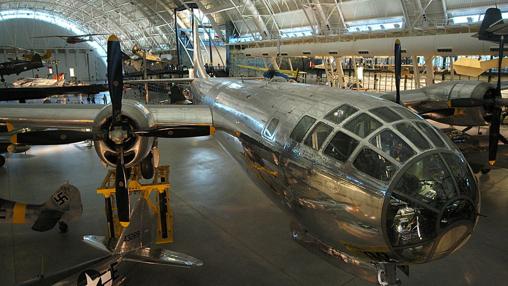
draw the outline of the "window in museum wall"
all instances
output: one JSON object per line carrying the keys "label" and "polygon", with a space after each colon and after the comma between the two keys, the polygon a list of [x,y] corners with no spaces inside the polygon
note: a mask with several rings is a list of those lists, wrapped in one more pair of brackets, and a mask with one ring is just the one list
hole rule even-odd
{"label": "window in museum wall", "polygon": [[325,117],[325,119],[336,124],[340,124],[341,123],[346,119],[353,114],[359,110],[347,104],[345,104],[328,113]]}
{"label": "window in museum wall", "polygon": [[322,145],[329,135],[333,130],[334,129],[330,126],[322,122],[319,122],[314,128],[307,136],[304,143],[308,146],[316,150],[319,150]]}
{"label": "window in museum wall", "polygon": [[298,123],[293,130],[290,136],[290,138],[296,141],[297,142],[302,142],[303,139],[308,131],[316,121],[316,119],[309,116],[305,115]]}
{"label": "window in museum wall", "polygon": [[324,154],[333,158],[341,162],[345,162],[350,156],[356,148],[358,146],[359,142],[350,136],[340,131],[335,134],[335,135],[325,149]]}

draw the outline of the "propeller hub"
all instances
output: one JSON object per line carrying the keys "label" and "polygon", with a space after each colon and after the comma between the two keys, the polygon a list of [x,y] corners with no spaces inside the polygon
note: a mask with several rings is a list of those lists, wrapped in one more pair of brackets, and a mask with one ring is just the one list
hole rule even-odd
{"label": "propeller hub", "polygon": [[122,128],[122,126],[113,126],[110,131],[109,134],[109,139],[118,145],[123,144],[123,143],[128,137],[128,131]]}

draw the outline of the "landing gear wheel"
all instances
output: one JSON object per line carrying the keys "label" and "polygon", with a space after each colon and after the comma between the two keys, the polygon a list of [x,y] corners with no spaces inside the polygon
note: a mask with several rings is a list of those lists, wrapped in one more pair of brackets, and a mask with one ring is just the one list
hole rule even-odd
{"label": "landing gear wheel", "polygon": [[0,167],[2,167],[5,163],[6,160],[5,157],[0,155]]}
{"label": "landing gear wheel", "polygon": [[482,170],[481,168],[481,173],[483,174],[487,174],[492,170],[489,168],[483,168]]}
{"label": "landing gear wheel", "polygon": [[146,158],[141,161],[140,165],[141,173],[144,179],[149,179],[153,178],[154,174],[153,156],[154,155],[150,152]]}
{"label": "landing gear wheel", "polygon": [[58,228],[60,233],[67,233],[68,229],[68,225],[64,222],[60,221],[58,224]]}

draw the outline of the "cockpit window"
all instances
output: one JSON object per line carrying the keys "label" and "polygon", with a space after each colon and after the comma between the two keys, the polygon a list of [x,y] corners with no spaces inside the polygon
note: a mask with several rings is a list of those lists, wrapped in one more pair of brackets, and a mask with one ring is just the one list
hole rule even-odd
{"label": "cockpit window", "polygon": [[378,121],[367,114],[366,113],[362,113],[351,120],[345,124],[345,128],[363,138],[367,137],[370,134],[380,127],[382,124]]}
{"label": "cockpit window", "polygon": [[386,122],[390,123],[396,121],[401,120],[402,118],[400,115],[390,109],[386,107],[378,107],[380,108],[371,109],[370,112],[377,116]]}
{"label": "cockpit window", "polygon": [[470,197],[473,201],[477,200],[475,191],[476,187],[476,182],[471,173],[467,167],[467,162],[462,158],[454,154],[444,153],[443,156],[451,171],[453,175],[458,186],[459,190],[461,194]]}
{"label": "cockpit window", "polygon": [[309,116],[305,115],[298,123],[293,130],[290,136],[290,138],[291,138],[297,142],[301,142],[303,139],[305,135],[314,123],[315,123],[316,119]]}
{"label": "cockpit window", "polygon": [[454,183],[450,173],[438,154],[433,154],[415,162],[404,173],[395,188],[395,192],[403,194],[436,208],[443,207],[448,201],[456,196],[456,192]]}
{"label": "cockpit window", "polygon": [[341,162],[345,162],[357,147],[359,142],[345,133],[338,131],[325,149],[324,154],[336,159]]}
{"label": "cockpit window", "polygon": [[366,174],[371,176],[376,179],[383,181],[389,181],[391,177],[392,177],[396,170],[396,166],[387,159],[382,156],[376,152],[368,148],[364,148],[358,155],[353,164],[358,170]]}
{"label": "cockpit window", "polygon": [[309,134],[305,140],[304,144],[316,150],[319,150],[322,145],[333,129],[332,127],[322,122],[319,122]]}
{"label": "cockpit window", "polygon": [[263,132],[263,135],[265,138],[272,139],[274,136],[275,131],[278,125],[279,121],[277,118],[273,118],[270,122],[266,128]]}
{"label": "cockpit window", "polygon": [[433,129],[433,128],[422,122],[416,122],[417,127],[433,142],[435,146],[443,148],[445,147],[445,143],[443,141],[437,133],[437,131]]}
{"label": "cockpit window", "polygon": [[393,106],[392,108],[399,114],[408,119],[415,120],[421,120],[421,116],[420,118],[419,116],[408,109],[404,107],[398,106]]}
{"label": "cockpit window", "polygon": [[347,118],[359,110],[347,104],[345,104],[333,110],[325,116],[325,119],[336,124],[340,124],[342,122]]}
{"label": "cockpit window", "polygon": [[396,125],[397,130],[400,132],[416,146],[421,150],[425,150],[430,148],[430,144],[428,142],[421,133],[417,131],[417,130],[411,123],[407,122],[403,122]]}
{"label": "cockpit window", "polygon": [[387,154],[388,154],[393,158],[402,163],[406,162],[410,158],[415,155],[415,153],[412,148],[393,132],[387,129],[385,129],[377,135],[370,140],[370,143]]}

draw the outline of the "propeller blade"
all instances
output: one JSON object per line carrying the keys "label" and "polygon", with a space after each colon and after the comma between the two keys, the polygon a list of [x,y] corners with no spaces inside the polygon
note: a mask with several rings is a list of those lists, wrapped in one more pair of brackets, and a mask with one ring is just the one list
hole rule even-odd
{"label": "propeller blade", "polygon": [[498,143],[500,136],[501,115],[502,109],[498,107],[497,107],[493,109],[491,123],[489,129],[489,165],[494,166],[496,159],[497,155]]}
{"label": "propeller blade", "polygon": [[177,126],[157,128],[148,130],[140,130],[135,132],[135,134],[145,137],[173,138],[185,138],[190,137],[209,136],[214,133],[214,128],[210,126],[205,125],[203,126]]}
{"label": "propeller blade", "polygon": [[123,147],[119,147],[118,157],[116,169],[115,186],[115,192],[118,218],[121,226],[125,228],[129,225],[129,221],[130,207],[126,173],[125,172],[124,160]]}
{"label": "propeller blade", "polygon": [[94,140],[94,136],[92,132],[79,131],[73,130],[45,130],[41,131],[30,131],[22,133],[18,133],[14,135],[16,143],[32,145],[51,145],[66,144],[84,141],[87,140]]}
{"label": "propeller blade", "polygon": [[111,35],[108,39],[107,48],[107,64],[108,62],[107,70],[108,84],[111,100],[112,101],[113,117],[114,121],[120,121],[121,110],[122,106],[123,84],[123,77],[122,60],[123,54],[121,50],[119,39],[115,35]]}
{"label": "propeller blade", "polygon": [[395,43],[394,49],[395,63],[395,74],[396,94],[396,103],[400,105],[400,86],[402,67],[401,50],[401,46],[400,41],[398,38]]}
{"label": "propeller blade", "polygon": [[[497,156],[498,142],[500,137],[500,133],[501,117],[502,109],[498,106],[494,106],[492,113],[492,117],[491,122],[489,129],[489,165],[494,166]],[[502,99],[501,90],[501,73],[503,57],[504,47],[504,36],[501,35],[499,45],[498,70],[497,68],[498,76],[496,95],[496,99]]]}

